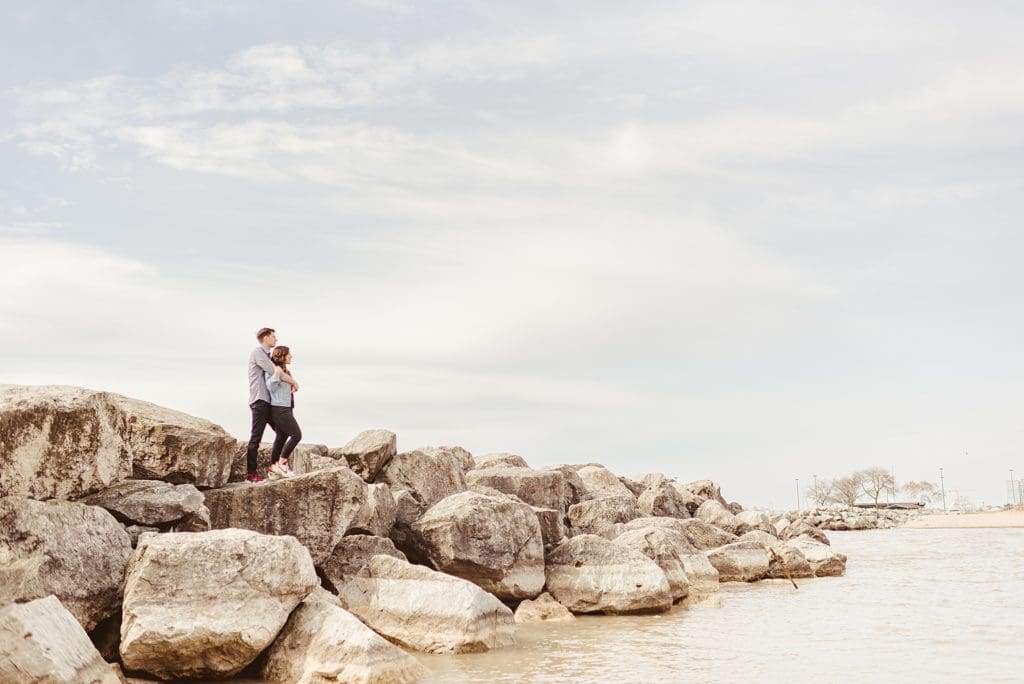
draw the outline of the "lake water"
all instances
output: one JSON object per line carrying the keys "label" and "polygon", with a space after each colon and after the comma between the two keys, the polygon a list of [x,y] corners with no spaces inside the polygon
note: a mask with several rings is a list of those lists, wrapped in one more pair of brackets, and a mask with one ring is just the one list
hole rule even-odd
{"label": "lake water", "polygon": [[797,580],[799,590],[782,581],[722,585],[722,606],[678,607],[664,616],[582,617],[571,623],[529,624],[518,629],[518,646],[491,653],[454,656],[421,656],[436,682],[880,682],[1024,682],[1024,529],[983,529],[949,530],[902,529],[829,534],[833,547],[849,556],[845,577]]}

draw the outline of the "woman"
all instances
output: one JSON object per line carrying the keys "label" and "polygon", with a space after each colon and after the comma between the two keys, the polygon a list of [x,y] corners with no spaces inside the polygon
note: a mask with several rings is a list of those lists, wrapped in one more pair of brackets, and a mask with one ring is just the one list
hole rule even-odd
{"label": "woman", "polygon": [[301,439],[301,431],[293,415],[294,401],[294,393],[293,386],[279,378],[282,372],[294,377],[288,366],[293,358],[288,346],[276,346],[271,355],[271,360],[276,367],[274,375],[267,373],[265,379],[271,398],[271,424],[275,427],[276,434],[271,453],[271,464],[268,470],[268,478],[274,480],[280,479],[294,475],[288,464],[289,457]]}

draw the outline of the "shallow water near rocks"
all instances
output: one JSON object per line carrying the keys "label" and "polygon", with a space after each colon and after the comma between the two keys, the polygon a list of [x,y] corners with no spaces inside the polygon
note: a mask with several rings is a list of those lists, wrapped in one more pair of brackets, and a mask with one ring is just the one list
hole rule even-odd
{"label": "shallow water near rocks", "polygon": [[574,622],[527,625],[517,629],[517,646],[490,653],[453,656],[420,656],[431,672],[430,682],[811,682],[918,681],[937,682],[1024,682],[1024,529],[899,529],[829,534],[833,547],[849,556],[845,577],[797,580],[799,591],[784,581],[722,585],[722,607],[687,606],[659,616],[582,617]]}

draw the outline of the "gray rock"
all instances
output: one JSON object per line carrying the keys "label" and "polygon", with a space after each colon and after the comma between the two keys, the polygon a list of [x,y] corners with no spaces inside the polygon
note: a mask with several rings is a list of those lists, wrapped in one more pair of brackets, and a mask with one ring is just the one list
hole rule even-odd
{"label": "gray rock", "polygon": [[538,596],[544,585],[544,553],[541,529],[536,515],[529,505],[513,501],[505,497],[498,498],[471,492],[461,492],[445,498],[430,508],[411,528],[421,541],[425,555],[435,569],[470,581],[501,599],[514,601]]}
{"label": "gray rock", "polygon": [[131,475],[131,452],[126,442],[127,421],[110,394],[65,386],[32,386],[0,385],[0,488],[0,493],[38,499],[77,498],[120,482]]}
{"label": "gray rock", "polygon": [[149,526],[130,525],[125,526],[125,530],[129,537],[130,541],[131,547],[135,548],[141,535],[148,532],[155,533],[162,531],[158,528]]}
{"label": "gray rock", "polygon": [[566,540],[548,554],[546,561],[547,589],[556,600],[574,613],[600,613],[619,614],[659,612],[669,610],[673,602],[668,581],[660,567],[642,553],[595,535],[583,534]]}
{"label": "gray rock", "polygon": [[237,441],[220,427],[212,422],[150,403],[118,395],[111,395],[128,423],[126,439],[132,456],[133,478],[162,480],[176,484],[191,484],[202,488],[223,486],[228,482]]}
{"label": "gray rock", "polygon": [[547,549],[558,544],[567,536],[561,513],[554,509],[531,507],[537,518],[540,528],[544,547]]}
{"label": "gray rock", "polygon": [[397,453],[397,435],[393,432],[382,429],[375,429],[362,432],[342,447],[329,450],[327,455],[348,465],[353,471],[367,482],[373,482],[382,469]]}
{"label": "gray rock", "polygon": [[528,464],[521,456],[514,454],[501,452],[503,453],[493,453],[475,457],[473,469],[478,469],[500,467],[529,468]]}
{"label": "gray rock", "polygon": [[752,529],[759,530],[775,536],[775,530],[767,513],[760,511],[747,510],[741,512],[735,515],[739,520],[745,523]]}
{"label": "gray rock", "polygon": [[366,483],[345,466],[333,468],[256,485],[236,484],[206,492],[206,504],[210,511],[211,522],[213,529],[236,528],[248,529],[270,535],[294,535],[309,551],[317,565],[329,556],[362,509],[367,489]]}
{"label": "gray rock", "polygon": [[567,515],[572,535],[585,534],[594,534],[612,539],[621,532],[621,525],[641,516],[640,511],[631,495],[628,496],[609,496],[585,501],[570,507]]}
{"label": "gray rock", "polygon": [[0,604],[46,597],[53,593],[88,631],[102,620],[116,612],[121,603],[121,583],[132,551],[129,536],[111,514],[101,508],[63,501],[42,502],[18,497],[1,497],[0,502]]}
{"label": "gray rock", "polygon": [[325,562],[321,566],[321,570],[328,581],[335,587],[339,587],[352,578],[359,574],[373,556],[378,555],[387,555],[406,561],[405,555],[395,547],[394,543],[390,539],[369,535],[349,535],[342,539]]}
{"label": "gray rock", "polygon": [[105,508],[120,521],[128,525],[157,526],[170,525],[188,515],[199,513],[204,507],[204,495],[191,484],[174,485],[167,482],[154,480],[128,480],[86,497],[80,502]]}
{"label": "gray rock", "polygon": [[386,555],[374,555],[357,576],[349,579],[337,587],[342,605],[375,631],[391,641],[408,648],[431,653],[461,653],[486,651],[514,644],[515,625],[512,611],[496,598],[473,583]]}
{"label": "gray rock", "polygon": [[694,516],[731,534],[738,536],[750,531],[750,526],[731,513],[725,506],[713,499],[709,499],[700,506]]}
{"label": "gray rock", "polygon": [[0,681],[13,683],[32,682],[54,684],[65,683],[116,684],[120,681],[114,669],[103,660],[79,622],[60,602],[56,597],[52,595],[25,603],[8,604],[0,608]]}
{"label": "gray rock", "polygon": [[466,475],[467,486],[480,485],[488,486],[504,493],[510,494],[533,506],[558,510],[564,512],[563,504],[567,498],[565,490],[565,478],[560,472],[547,470],[535,470],[525,467],[493,466],[479,468],[469,471]]}
{"label": "gray rock", "polygon": [[542,468],[545,471],[552,471],[561,473],[563,477],[565,485],[564,493],[565,499],[559,509],[564,511],[568,511],[569,507],[577,503],[579,503],[589,498],[582,480],[579,476],[577,470],[571,465],[559,465]]}
{"label": "gray rock", "polygon": [[738,541],[736,536],[700,519],[694,518],[687,520],[680,521],[683,532],[696,548],[703,551],[723,546]]}
{"label": "gray rock", "polygon": [[380,483],[368,485],[363,503],[357,515],[348,528],[348,534],[368,534],[383,537],[387,537],[396,520],[398,512],[397,504],[387,484]]}
{"label": "gray rock", "polygon": [[730,544],[704,552],[708,559],[719,573],[720,582],[749,582],[764,578],[768,574],[770,559],[770,555],[768,551],[760,542],[733,542]]}
{"label": "gray rock", "polygon": [[638,497],[637,504],[641,512],[647,516],[664,516],[685,519],[691,517],[687,505],[687,499],[673,486],[671,482],[663,478],[650,478]]}
{"label": "gray rock", "polygon": [[813,570],[816,577],[839,576],[845,574],[847,558],[844,554],[834,551],[831,547],[804,536],[799,536],[787,541],[786,544],[802,553]]}
{"label": "gray rock", "polygon": [[632,499],[635,503],[636,497],[619,479],[616,475],[603,466],[594,464],[581,467],[577,472],[584,485],[588,498],[618,497]]}
{"label": "gray rock", "polygon": [[687,596],[689,592],[689,581],[679,555],[678,541],[671,536],[680,534],[664,528],[649,528],[627,531],[615,538],[613,542],[640,552],[658,564],[665,574],[673,600],[677,601]]}
{"label": "gray rock", "polygon": [[369,684],[403,684],[417,681],[426,675],[426,669],[410,654],[390,643],[366,626],[356,617],[341,607],[337,598],[321,589],[317,589],[296,608],[262,660],[261,674],[264,680],[275,682],[329,682]]}
{"label": "gray rock", "polygon": [[576,619],[572,612],[555,600],[549,593],[545,592],[532,600],[528,599],[521,601],[515,612],[514,617],[517,624],[530,622],[553,621],[571,621]]}
{"label": "gray rock", "polygon": [[273,641],[294,608],[319,584],[309,552],[294,537],[262,535],[249,530],[231,529],[197,533],[143,534],[129,567],[125,584],[120,652],[127,669],[145,672],[162,679],[220,679],[234,676],[250,663]]}

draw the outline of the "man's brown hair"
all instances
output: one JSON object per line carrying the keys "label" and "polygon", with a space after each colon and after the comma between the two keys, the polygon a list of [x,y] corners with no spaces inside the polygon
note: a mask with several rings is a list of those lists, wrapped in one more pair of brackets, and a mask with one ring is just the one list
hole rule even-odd
{"label": "man's brown hair", "polygon": [[263,338],[267,336],[276,332],[274,329],[267,327],[263,327],[258,330],[256,334],[257,340],[261,343],[263,342]]}

